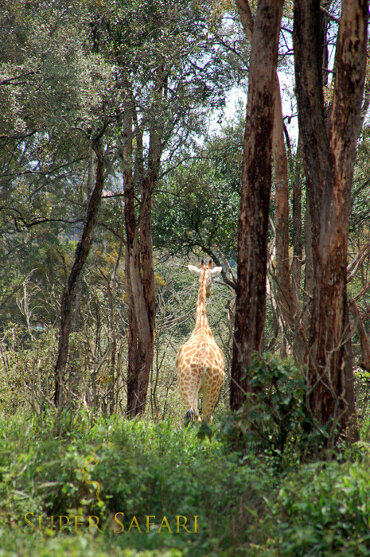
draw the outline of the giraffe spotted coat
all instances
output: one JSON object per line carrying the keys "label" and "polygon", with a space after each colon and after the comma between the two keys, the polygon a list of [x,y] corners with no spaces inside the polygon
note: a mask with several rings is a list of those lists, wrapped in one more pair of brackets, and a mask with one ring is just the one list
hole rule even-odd
{"label": "giraffe spotted coat", "polygon": [[203,419],[212,421],[213,413],[225,375],[224,370],[224,360],[223,353],[214,340],[208,321],[206,311],[206,297],[213,277],[221,271],[220,267],[212,268],[212,261],[207,266],[202,261],[200,269],[191,265],[187,266],[191,272],[199,274],[199,288],[196,309],[196,319],[194,331],[188,340],[179,350],[176,361],[179,388],[182,399],[191,413],[196,415],[200,422],[201,418],[198,409],[198,395],[203,394]]}

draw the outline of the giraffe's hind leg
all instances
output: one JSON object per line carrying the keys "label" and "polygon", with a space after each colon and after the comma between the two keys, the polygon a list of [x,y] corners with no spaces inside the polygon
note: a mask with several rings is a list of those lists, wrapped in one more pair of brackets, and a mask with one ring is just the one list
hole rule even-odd
{"label": "giraffe's hind leg", "polygon": [[184,422],[184,426],[187,427],[190,423],[194,421],[194,411],[192,410],[188,410],[186,413]]}
{"label": "giraffe's hind leg", "polygon": [[214,409],[216,405],[219,396],[220,390],[224,380],[224,376],[223,372],[219,373],[212,372],[208,374],[205,380],[203,400],[203,419],[206,421],[212,422]]}
{"label": "giraffe's hind leg", "polygon": [[196,368],[191,368],[187,381],[180,381],[180,393],[184,402],[189,408],[186,414],[185,419],[185,427],[192,421],[193,421],[195,416],[197,417],[198,421],[202,421],[201,420],[198,408],[198,396],[201,380],[201,375]]}

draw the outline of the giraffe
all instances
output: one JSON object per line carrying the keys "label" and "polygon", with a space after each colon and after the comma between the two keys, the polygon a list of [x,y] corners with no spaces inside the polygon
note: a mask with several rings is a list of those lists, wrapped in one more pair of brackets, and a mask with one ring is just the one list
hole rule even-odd
{"label": "giraffe", "polygon": [[206,266],[202,259],[200,269],[192,265],[187,265],[190,272],[199,275],[199,287],[196,308],[196,314],[195,327],[190,337],[185,344],[180,347],[176,360],[179,388],[182,399],[189,408],[185,420],[186,425],[196,414],[198,421],[202,421],[198,409],[198,394],[203,394],[203,419],[212,421],[214,408],[218,398],[219,392],[224,380],[224,358],[221,350],[216,343],[208,323],[206,311],[206,299],[210,294],[210,286],[213,278],[222,271],[221,267],[213,267],[212,260]]}

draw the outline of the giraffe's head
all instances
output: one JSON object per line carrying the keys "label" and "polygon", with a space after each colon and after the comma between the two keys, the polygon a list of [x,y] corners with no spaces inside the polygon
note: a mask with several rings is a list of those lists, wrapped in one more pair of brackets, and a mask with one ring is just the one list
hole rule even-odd
{"label": "giraffe's head", "polygon": [[202,260],[199,268],[192,265],[188,265],[189,272],[199,275],[199,281],[201,285],[205,280],[206,292],[206,296],[209,297],[210,295],[210,289],[213,278],[217,275],[222,271],[222,267],[214,267],[211,259],[208,264],[205,264],[203,260]]}

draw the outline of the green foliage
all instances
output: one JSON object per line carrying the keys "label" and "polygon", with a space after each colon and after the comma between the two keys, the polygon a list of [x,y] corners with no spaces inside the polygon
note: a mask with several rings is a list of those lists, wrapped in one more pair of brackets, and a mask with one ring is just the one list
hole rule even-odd
{"label": "green foliage", "polygon": [[[121,548],[134,547],[139,549],[178,548],[186,555],[201,555],[213,550],[222,555],[233,544],[260,542],[261,532],[253,528],[266,511],[265,493],[269,491],[272,477],[268,469],[256,469],[239,466],[237,459],[226,456],[220,443],[206,439],[202,442],[197,435],[197,430],[176,429],[169,421],[155,424],[144,421],[128,422],[122,419],[98,420],[93,424],[86,413],[79,413],[61,436],[56,434],[60,427],[60,422],[68,419],[67,415],[55,416],[46,412],[43,423],[28,418],[24,428],[19,417],[10,423],[1,420],[3,442],[0,451],[2,509],[0,515],[0,524],[3,530],[10,524],[16,525],[22,535],[25,531],[32,538],[37,535],[39,515],[46,534],[54,537],[58,529],[57,520],[51,528],[50,515],[100,516],[101,535]],[[176,535],[176,515],[188,517],[189,533],[184,529]],[[126,530],[119,537],[115,532],[119,526],[113,515],[119,512],[126,513],[121,518]],[[143,532],[126,532],[135,514]],[[166,529],[160,536],[157,532],[164,515],[167,517],[172,533]],[[147,515],[154,515],[152,529],[145,533],[145,523]],[[64,527],[64,533],[73,533],[73,525]],[[24,516],[27,512],[34,529],[26,522]],[[194,516],[197,516],[198,532],[194,532],[195,527]]]}
{"label": "green foliage", "polygon": [[343,556],[351,555],[364,556],[368,555],[370,543],[370,461],[368,458],[363,466],[331,463],[306,466],[300,472],[284,482],[279,492],[275,515],[278,522],[281,555],[296,557],[311,555],[339,555]]}
{"label": "green foliage", "polygon": [[220,135],[208,138],[201,149],[197,149],[196,156],[185,162],[166,179],[160,193],[156,196],[154,207],[153,237],[156,246],[176,254],[199,253],[199,249],[213,258],[215,246],[230,259],[236,261],[237,218],[240,200],[241,165],[242,157],[242,118],[238,122],[230,123],[224,127]]}
{"label": "green foliage", "polygon": [[354,376],[356,399],[357,415],[362,439],[370,443],[370,407],[369,403],[370,383],[370,373],[367,371],[359,368],[354,372]]}
{"label": "green foliage", "polygon": [[31,331],[24,327],[11,324],[8,329],[4,332],[0,341],[1,360],[0,365],[0,383],[1,411],[11,414],[29,406],[35,413],[49,404],[52,387],[52,376],[50,372],[55,362],[57,343],[55,332],[52,328],[46,328],[39,331]]}
{"label": "green foliage", "polygon": [[260,356],[256,354],[248,371],[250,393],[246,393],[246,401],[244,405],[239,411],[224,418],[221,430],[221,438],[229,445],[231,449],[243,453],[253,450],[264,454],[274,462],[280,465],[292,465],[302,458],[302,450],[308,451],[310,445],[319,442],[314,433],[308,438],[305,432],[310,421],[305,408],[305,380],[301,371],[290,360],[282,360],[274,356],[266,354]]}
{"label": "green foliage", "polygon": [[[73,416],[47,411],[38,417],[29,414],[0,417],[0,517],[1,555],[21,555],[65,555],[144,555],[148,556],[259,555],[283,556],[328,555],[365,556],[369,541],[370,492],[369,460],[359,460],[351,464],[331,462],[297,466],[280,473],[265,460],[248,451],[243,462],[217,437],[217,426],[202,428],[178,428],[170,422],[127,421],[121,418],[94,418],[84,409]],[[189,532],[182,528],[176,534],[176,515],[187,516]],[[99,530],[88,526],[88,515],[99,517]],[[68,516],[71,522],[59,531],[59,515]],[[169,523],[158,533],[164,515]],[[74,516],[82,517],[75,533]],[[146,518],[149,514],[151,527],[146,532]],[[141,533],[135,524],[128,533],[135,516]],[[197,533],[194,532],[194,516],[197,516]],[[123,523],[125,530],[118,534]]]}

